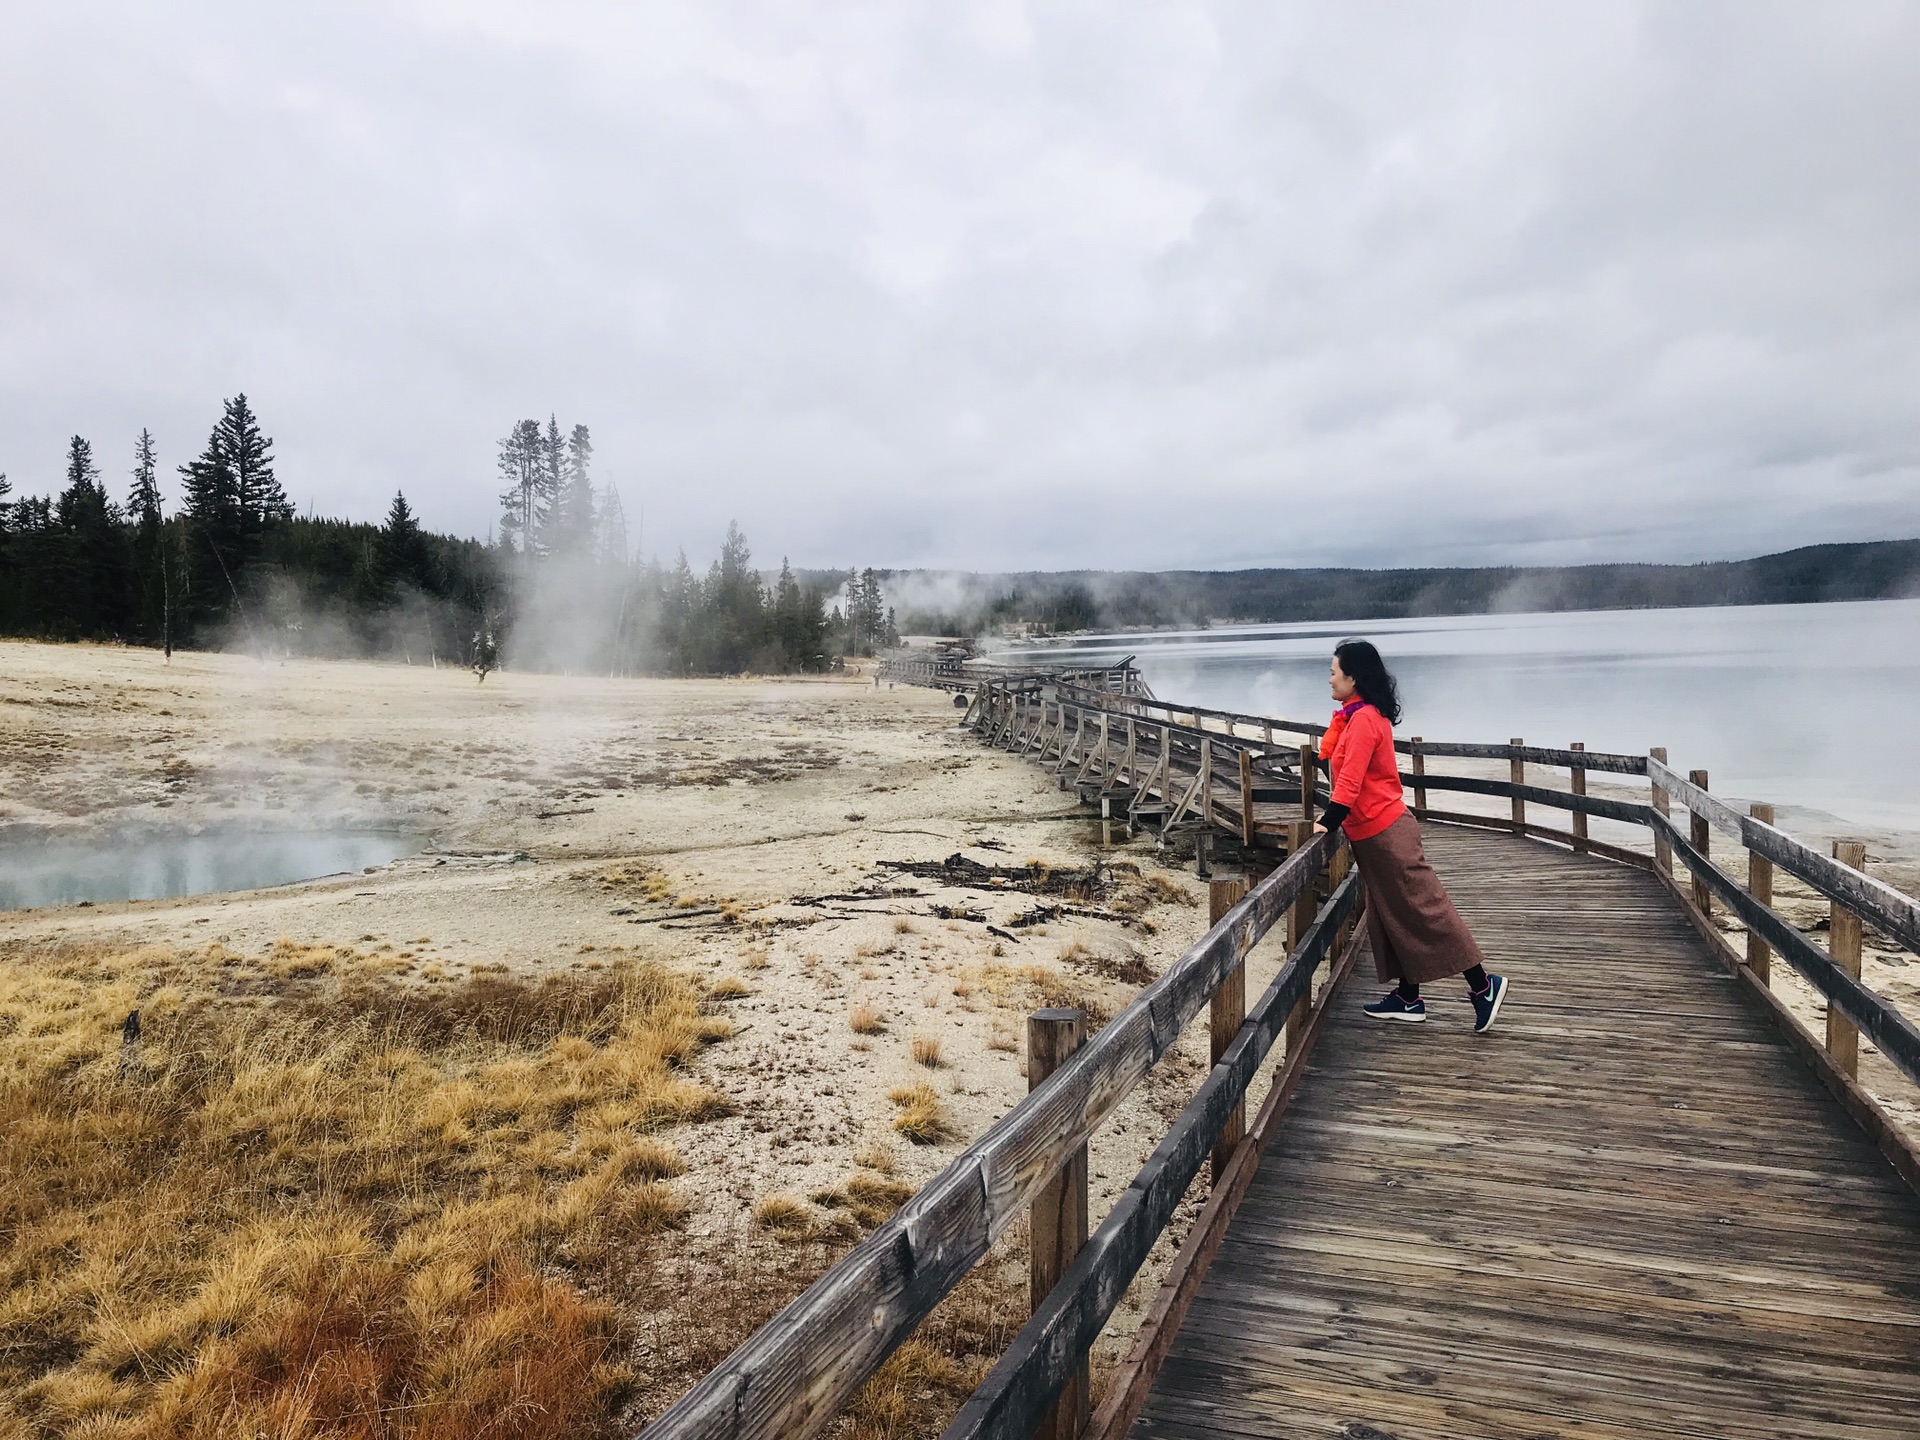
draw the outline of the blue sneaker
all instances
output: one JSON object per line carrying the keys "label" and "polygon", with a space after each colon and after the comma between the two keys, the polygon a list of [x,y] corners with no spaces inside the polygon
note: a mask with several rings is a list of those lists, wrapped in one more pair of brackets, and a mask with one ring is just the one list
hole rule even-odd
{"label": "blue sneaker", "polygon": [[1490,974],[1488,991],[1471,997],[1475,1013],[1474,1033],[1483,1033],[1491,1029],[1495,1022],[1509,988],[1507,979],[1503,976]]}
{"label": "blue sneaker", "polygon": [[1405,1000],[1396,989],[1390,992],[1378,1001],[1363,1006],[1363,1013],[1373,1019],[1414,1023],[1423,1022],[1427,1017],[1424,999]]}

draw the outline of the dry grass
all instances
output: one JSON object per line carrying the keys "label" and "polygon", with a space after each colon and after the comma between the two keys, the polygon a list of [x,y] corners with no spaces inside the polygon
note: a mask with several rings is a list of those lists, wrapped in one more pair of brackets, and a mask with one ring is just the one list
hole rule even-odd
{"label": "dry grass", "polygon": [[911,1042],[911,1055],[914,1062],[930,1069],[938,1068],[941,1063],[942,1044],[938,1037],[923,1035],[915,1035]]}
{"label": "dry grass", "polygon": [[749,987],[741,978],[731,975],[726,975],[715,980],[708,991],[709,998],[717,1000],[739,999],[752,993]]}
{"label": "dry grass", "polygon": [[889,1098],[900,1110],[893,1123],[896,1130],[913,1144],[935,1144],[952,1133],[952,1122],[942,1102],[930,1085],[921,1082],[910,1086],[897,1087],[889,1093]]}
{"label": "dry grass", "polygon": [[784,1233],[809,1234],[813,1228],[812,1214],[806,1203],[790,1195],[779,1193],[770,1193],[758,1199],[753,1212],[755,1223],[765,1229]]}
{"label": "dry grass", "polygon": [[855,1149],[853,1157],[855,1165],[891,1176],[897,1169],[897,1156],[892,1146],[880,1141],[866,1142]]}
{"label": "dry grass", "polygon": [[910,918],[902,916],[895,919],[892,927],[895,934],[904,935],[917,933],[915,926]]}
{"label": "dry grass", "polygon": [[880,1033],[885,1027],[885,1018],[879,1010],[869,1002],[862,1001],[854,1003],[849,1012],[849,1024],[856,1033],[867,1035]]}
{"label": "dry grass", "polygon": [[[695,985],[651,964],[523,982],[489,974],[424,990],[388,978],[392,961],[283,943],[258,961],[214,947],[192,954],[82,948],[0,949],[0,1433],[141,1437],[450,1437],[483,1433],[509,1440],[606,1432],[632,1378],[620,1366],[622,1322],[567,1279],[617,1256],[640,1255],[687,1214],[669,1181],[685,1165],[652,1131],[727,1112],[722,1098],[677,1071],[727,1023],[702,1014]],[[143,1039],[123,1048],[120,1021],[138,1005]]]}

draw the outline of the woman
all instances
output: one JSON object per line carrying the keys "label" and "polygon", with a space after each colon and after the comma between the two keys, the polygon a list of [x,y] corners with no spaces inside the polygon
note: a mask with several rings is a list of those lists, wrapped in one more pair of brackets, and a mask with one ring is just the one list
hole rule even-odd
{"label": "woman", "polygon": [[1475,1032],[1491,1029],[1507,994],[1508,980],[1485,971],[1483,954],[1424,855],[1418,823],[1404,805],[1392,727],[1401,717],[1395,682],[1372,643],[1349,639],[1336,647],[1330,669],[1331,693],[1338,707],[1318,753],[1330,763],[1331,800],[1314,832],[1343,827],[1362,877],[1367,899],[1366,914],[1378,979],[1398,981],[1396,989],[1362,1009],[1370,1018],[1421,1023],[1427,1016],[1419,985],[1455,975],[1466,977],[1475,1013]]}

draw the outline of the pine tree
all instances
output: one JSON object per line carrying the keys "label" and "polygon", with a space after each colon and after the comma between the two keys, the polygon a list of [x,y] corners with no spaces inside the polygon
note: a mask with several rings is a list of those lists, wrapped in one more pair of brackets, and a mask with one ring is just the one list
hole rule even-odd
{"label": "pine tree", "polygon": [[543,501],[542,522],[536,534],[536,550],[542,554],[554,553],[559,536],[555,533],[559,528],[566,491],[566,472],[564,446],[555,415],[550,412],[549,422],[539,450],[540,484]]}
{"label": "pine tree", "polygon": [[76,434],[70,439],[66,487],[59,497],[56,513],[62,543],[57,553],[70,633],[80,636],[102,638],[123,633],[127,617],[127,562],[121,530],[121,515],[104,490],[89,442]]}
{"label": "pine tree", "polygon": [[402,492],[397,492],[385,523],[375,542],[373,570],[374,582],[382,603],[390,603],[402,588],[431,591],[430,558],[425,540],[417,520]]}
{"label": "pine tree", "polygon": [[137,636],[146,644],[158,644],[170,650],[169,604],[169,578],[166,572],[166,542],[161,497],[157,485],[154,441],[149,431],[143,428],[136,442],[136,455],[128,511],[134,526],[132,556]]}
{"label": "pine tree", "polygon": [[600,564],[624,567],[630,563],[630,552],[623,507],[616,487],[609,483],[604,486],[600,499],[598,519],[599,542],[598,547]]}
{"label": "pine tree", "polygon": [[[592,448],[586,425],[576,425],[566,443],[561,493],[554,524],[552,552],[577,560],[595,560],[597,516],[596,496],[589,472]],[[550,421],[549,442],[558,445],[558,430]]]}
{"label": "pine tree", "polygon": [[223,413],[214,433],[231,473],[238,513],[244,561],[250,563],[259,557],[261,537],[277,523],[291,518],[292,507],[275,475],[271,450],[273,441],[262,433],[244,392],[223,403]]}
{"label": "pine tree", "polygon": [[536,420],[524,419],[514,425],[507,436],[499,442],[498,469],[508,485],[499,498],[504,511],[501,526],[501,544],[504,549],[517,550],[524,558],[534,555],[538,534],[545,524],[543,440]]}

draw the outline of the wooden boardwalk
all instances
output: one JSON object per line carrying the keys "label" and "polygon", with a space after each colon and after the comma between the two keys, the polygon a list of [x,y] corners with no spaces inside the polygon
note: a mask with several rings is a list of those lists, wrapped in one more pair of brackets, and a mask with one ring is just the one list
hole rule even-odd
{"label": "wooden boardwalk", "polygon": [[1364,956],[1131,1433],[1137,1437],[1342,1437],[1346,1440],[1629,1440],[1633,1437],[1920,1437],[1920,1202],[1686,925],[1674,900],[1651,873],[1498,834],[1428,825],[1427,849],[1496,968],[1514,979],[1513,997],[1494,1034],[1476,1038],[1459,982],[1429,987],[1431,1017],[1423,1027],[1365,1022],[1356,1005],[1376,989]]}

